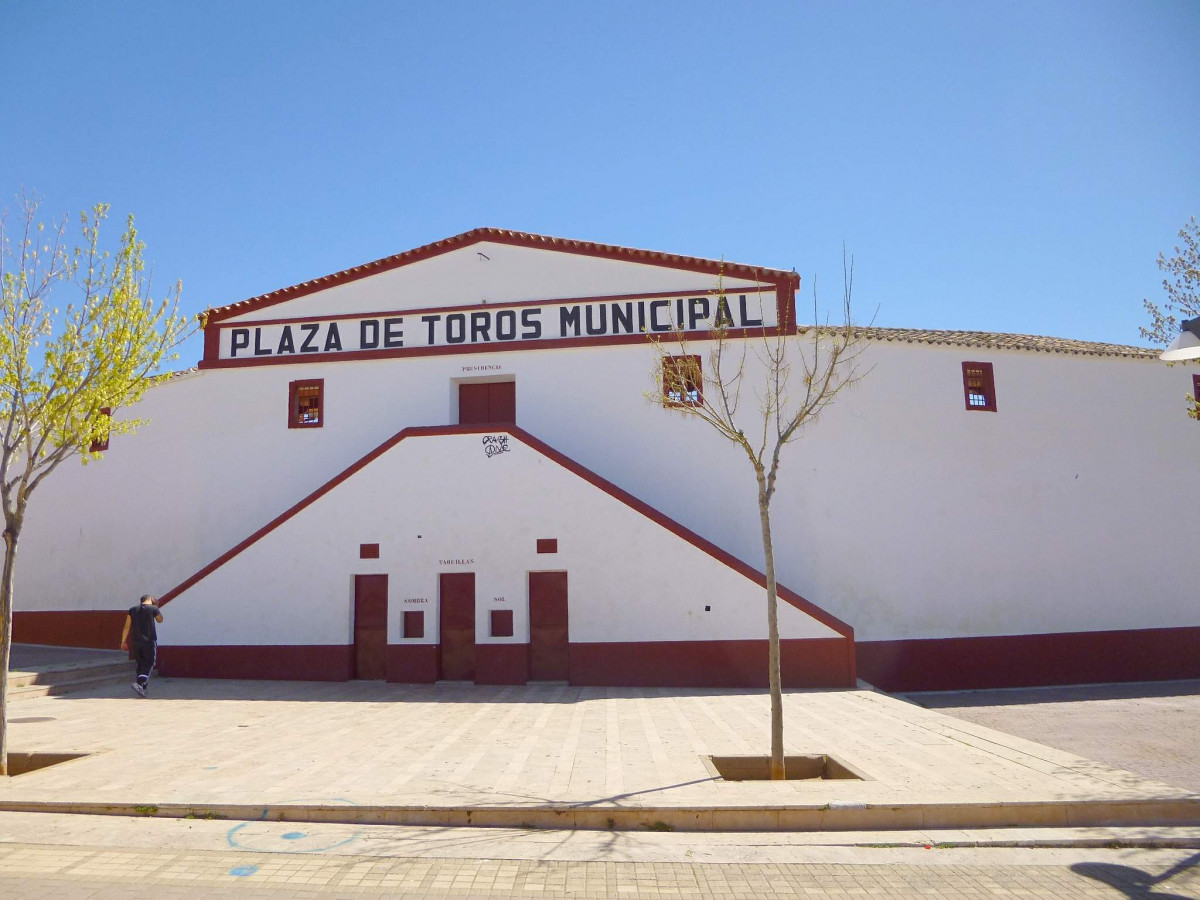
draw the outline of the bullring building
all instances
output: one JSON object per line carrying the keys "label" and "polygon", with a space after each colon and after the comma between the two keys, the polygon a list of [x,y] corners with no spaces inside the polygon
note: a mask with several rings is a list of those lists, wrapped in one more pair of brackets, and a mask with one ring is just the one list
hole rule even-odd
{"label": "bullring building", "polygon": [[[126,608],[143,592],[167,602],[159,667],[165,675],[330,680],[561,682],[584,685],[755,686],[766,683],[766,620],[755,478],[742,453],[703,424],[655,403],[655,350],[646,336],[684,327],[703,364],[714,318],[741,342],[794,317],[798,277],[792,272],[494,229],[482,229],[206,312],[200,364],[166,379],[123,415],[148,420],[135,436],[114,436],[98,462],[59,469],[31,507],[22,541],[13,631],[16,641],[115,648]],[[862,365],[870,371],[785,452],[773,514],[785,686],[853,686],[858,678],[888,689],[934,689],[1200,676],[1200,605],[1189,563],[1200,524],[1200,424],[1186,416],[1185,397],[1197,391],[1190,369],[1166,366],[1147,348],[1010,334],[865,328]]]}

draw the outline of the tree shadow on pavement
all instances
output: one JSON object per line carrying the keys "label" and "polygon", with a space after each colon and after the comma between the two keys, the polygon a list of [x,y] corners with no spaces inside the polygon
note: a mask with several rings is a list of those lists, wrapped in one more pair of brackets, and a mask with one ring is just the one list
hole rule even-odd
{"label": "tree shadow on pavement", "polygon": [[[1070,867],[1073,872],[1100,882],[1120,891],[1130,898],[1146,898],[1150,900],[1188,900],[1195,897],[1195,893],[1184,894],[1170,893],[1170,886],[1164,883],[1183,875],[1194,872],[1200,863],[1200,852],[1183,860],[1156,876],[1135,867],[1117,864],[1093,862],[1076,863]],[[1155,890],[1161,884],[1167,891]],[[1195,881],[1200,884],[1200,874]]]}

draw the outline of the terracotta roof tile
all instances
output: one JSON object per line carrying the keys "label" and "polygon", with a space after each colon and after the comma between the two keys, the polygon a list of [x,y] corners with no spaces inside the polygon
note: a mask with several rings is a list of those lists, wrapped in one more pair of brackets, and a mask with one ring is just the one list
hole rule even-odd
{"label": "terracotta roof tile", "polygon": [[865,327],[856,331],[869,340],[969,347],[997,350],[1015,350],[1092,356],[1157,359],[1161,349],[1030,335],[969,331]]}

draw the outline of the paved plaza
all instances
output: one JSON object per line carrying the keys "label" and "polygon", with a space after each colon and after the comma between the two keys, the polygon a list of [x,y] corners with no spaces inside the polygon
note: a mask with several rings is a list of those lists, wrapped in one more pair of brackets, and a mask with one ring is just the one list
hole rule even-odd
{"label": "paved plaza", "polygon": [[516,687],[219,681],[155,678],[148,701],[135,697],[126,683],[24,700],[10,707],[13,753],[74,752],[81,757],[0,783],[0,897],[55,900],[217,897],[503,897],[756,898],[866,895],[892,897],[1200,897],[1200,798],[1194,790],[1051,747],[874,691],[789,691],[784,699],[787,752],[833,755],[864,775],[864,779],[726,783],[710,769],[708,755],[761,755],[768,743],[768,698],[760,691],[577,688],[559,684]]}
{"label": "paved plaza", "polygon": [[217,814],[232,818],[278,817],[304,821],[361,821],[392,824],[624,828],[845,830],[1022,825],[1164,824],[1200,819],[1200,797],[1191,792],[866,690],[787,692],[784,705],[788,753],[833,755],[865,775],[865,780],[725,782],[707,764],[708,755],[761,755],[768,746],[768,701],[759,691],[578,688],[565,685],[495,687],[455,684],[411,686],[369,682],[317,683],[155,679],[150,700],[140,700],[122,685],[20,702],[11,724],[12,752],[80,753],[82,757],[0,783],[0,809],[102,812],[155,808],[162,815]]}

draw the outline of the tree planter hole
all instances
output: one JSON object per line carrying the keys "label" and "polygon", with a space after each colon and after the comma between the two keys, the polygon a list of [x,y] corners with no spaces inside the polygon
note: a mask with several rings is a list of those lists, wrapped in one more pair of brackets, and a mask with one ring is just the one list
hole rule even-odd
{"label": "tree planter hole", "polygon": [[[869,780],[868,776],[856,770],[847,764],[827,754],[785,756],[786,780]],[[770,780],[770,760],[768,756],[712,756],[704,758],[716,775],[727,781]]]}
{"label": "tree planter hole", "polygon": [[33,771],[87,756],[87,753],[59,753],[43,752],[15,753],[9,752],[8,757],[8,776],[13,777]]}

